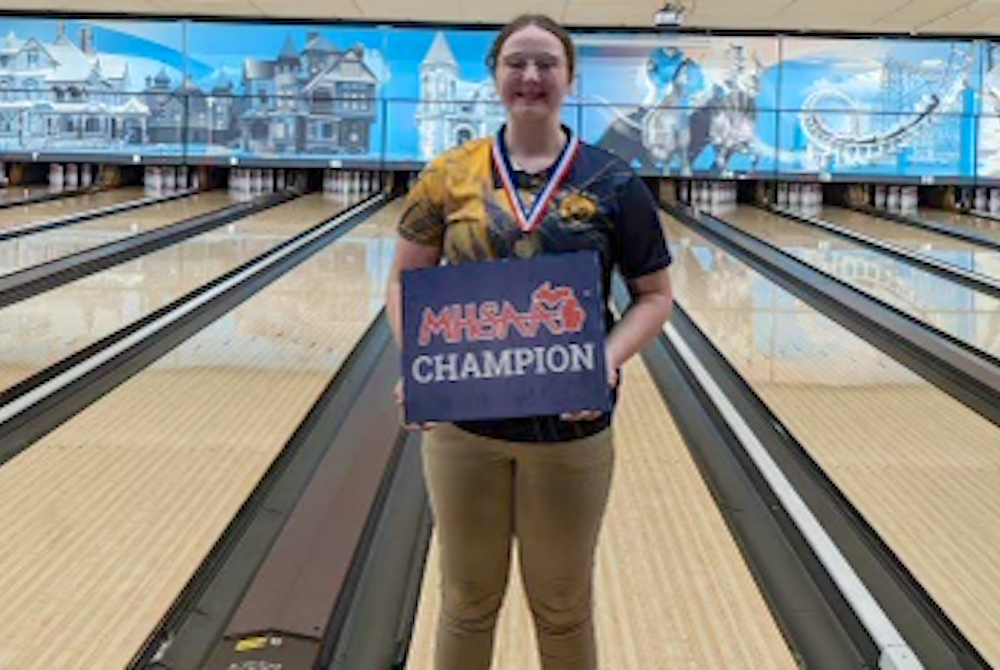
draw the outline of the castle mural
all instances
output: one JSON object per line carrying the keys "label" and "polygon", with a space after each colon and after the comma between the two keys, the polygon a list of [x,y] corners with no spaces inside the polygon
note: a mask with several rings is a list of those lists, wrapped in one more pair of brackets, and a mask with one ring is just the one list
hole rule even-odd
{"label": "castle mural", "polygon": [[420,159],[427,160],[445,150],[459,145],[473,138],[496,133],[504,121],[504,111],[494,84],[490,77],[479,81],[462,80],[459,64],[450,47],[444,33],[438,32],[420,67],[420,102],[416,110],[415,117],[420,139]]}

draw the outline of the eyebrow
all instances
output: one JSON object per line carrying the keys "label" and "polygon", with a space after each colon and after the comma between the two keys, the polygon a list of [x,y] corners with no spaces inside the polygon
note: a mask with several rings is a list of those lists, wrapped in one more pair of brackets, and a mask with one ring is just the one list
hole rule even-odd
{"label": "eyebrow", "polygon": [[500,56],[503,58],[537,58],[546,57],[558,60],[562,60],[565,58],[560,54],[550,52],[512,51],[514,52],[505,53]]}

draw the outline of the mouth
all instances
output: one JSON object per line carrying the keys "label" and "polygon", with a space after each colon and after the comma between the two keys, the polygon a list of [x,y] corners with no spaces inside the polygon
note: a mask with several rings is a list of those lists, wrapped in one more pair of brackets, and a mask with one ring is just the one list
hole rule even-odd
{"label": "mouth", "polygon": [[536,104],[546,102],[547,96],[543,93],[528,92],[524,93],[520,93],[516,94],[516,99],[519,101],[530,104]]}

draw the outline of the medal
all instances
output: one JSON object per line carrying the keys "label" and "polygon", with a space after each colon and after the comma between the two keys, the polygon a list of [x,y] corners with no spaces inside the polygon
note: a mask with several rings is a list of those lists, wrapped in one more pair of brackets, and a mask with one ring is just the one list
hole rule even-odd
{"label": "medal", "polygon": [[534,254],[534,245],[530,237],[525,236],[517,240],[514,244],[514,252],[517,257],[524,259],[531,258]]}
{"label": "medal", "polygon": [[[493,142],[492,153],[493,161],[519,226],[522,232],[529,233],[537,227],[545,215],[560,186],[567,176],[577,153],[579,142],[575,135],[571,136],[554,170],[550,176],[544,188],[526,213],[514,182],[512,170],[502,142],[503,127]],[[520,240],[515,246],[516,252]]]}

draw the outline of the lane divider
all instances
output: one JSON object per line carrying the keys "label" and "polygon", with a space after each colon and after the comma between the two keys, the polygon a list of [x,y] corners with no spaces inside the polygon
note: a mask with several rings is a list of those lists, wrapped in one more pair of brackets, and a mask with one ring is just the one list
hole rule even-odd
{"label": "lane divider", "polygon": [[766,482],[823,566],[880,651],[878,670],[923,670],[923,665],[834,542],[738,411],[673,326],[668,323],[663,329],[666,336],[728,424]]}

